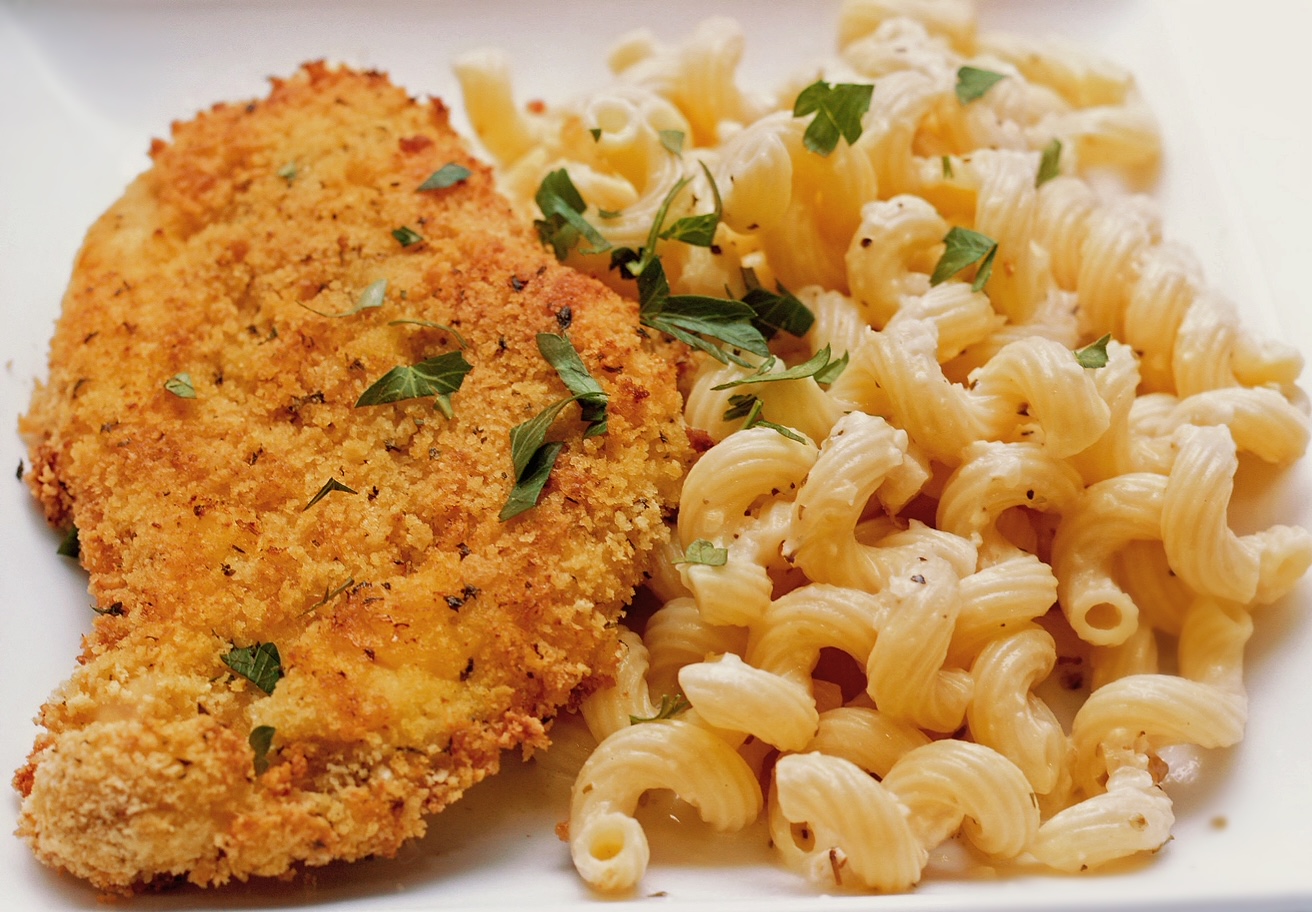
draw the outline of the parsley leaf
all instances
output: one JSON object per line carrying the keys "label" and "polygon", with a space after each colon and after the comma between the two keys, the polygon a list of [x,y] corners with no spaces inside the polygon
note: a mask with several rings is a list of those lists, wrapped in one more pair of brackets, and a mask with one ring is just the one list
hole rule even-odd
{"label": "parsley leaf", "polygon": [[751,375],[714,386],[712,389],[717,391],[750,384],[801,379],[814,377],[830,365],[831,348],[827,345],[805,362],[777,373],[770,373],[779,360],[771,354]]}
{"label": "parsley leaf", "polygon": [[594,140],[594,142],[598,142],[603,134],[603,130],[600,128],[592,128],[588,131]]}
{"label": "parsley leaf", "polygon": [[424,238],[412,229],[407,226],[402,226],[391,232],[392,236],[400,243],[403,248],[422,242]]}
{"label": "parsley leaf", "polygon": [[831,361],[823,368],[814,375],[815,381],[820,384],[831,384],[839,378],[849,364],[850,354],[846,351],[841,358]]}
{"label": "parsley leaf", "polygon": [[735,394],[728,399],[730,407],[723,413],[722,420],[730,421],[746,417],[761,404],[759,398],[750,394]]}
{"label": "parsley leaf", "polygon": [[388,285],[388,280],[384,278],[375,281],[366,287],[360,295],[355,306],[349,310],[339,313],[329,313],[318,310],[302,303],[299,305],[318,315],[329,318],[339,318],[351,316],[367,309],[379,308],[383,305]]}
{"label": "parsley leaf", "polygon": [[568,405],[577,400],[578,396],[570,396],[557,401],[532,418],[512,428],[510,433],[511,455],[517,481],[523,477],[538,451],[544,446],[546,434],[562,410]]}
{"label": "parsley leaf", "polygon": [[338,481],[334,478],[330,478],[309,501],[303,508],[303,512],[307,511],[330,493],[336,491],[352,494],[357,494],[355,490]]}
{"label": "parsley leaf", "polygon": [[747,429],[758,426],[769,428],[789,439],[805,444],[806,440],[799,434],[791,428],[765,420],[763,416],[763,404],[760,399],[754,396],[742,397],[736,396],[730,398],[731,408],[725,412],[724,419],[729,420],[739,417],[746,417],[740,429]]}
{"label": "parsley leaf", "polygon": [[385,404],[415,398],[438,396],[438,405],[444,413],[450,412],[449,396],[459,390],[465,376],[473,368],[464,358],[461,351],[446,353],[411,366],[395,366],[363,392],[355,407]]}
{"label": "parsley leaf", "polygon": [[980,263],[971,287],[973,291],[979,292],[989,280],[998,246],[997,242],[987,236],[969,229],[954,226],[943,239],[946,247],[931,276],[930,284],[935,287],[973,264]]}
{"label": "parsley leaf", "polygon": [[472,172],[467,168],[454,162],[448,162],[430,176],[417,188],[417,192],[445,189],[467,180]]}
{"label": "parsley leaf", "polygon": [[1035,185],[1036,188],[1059,175],[1060,171],[1059,167],[1062,142],[1055,137],[1043,150],[1039,168],[1037,173]]}
{"label": "parsley leaf", "polygon": [[180,398],[189,399],[196,399],[196,394],[191,376],[188,372],[179,372],[164,383],[165,390]]}
{"label": "parsley leaf", "polygon": [[671,695],[667,694],[662,696],[660,705],[655,715],[649,717],[629,716],[631,725],[670,719],[692,707],[690,703],[682,694]]}
{"label": "parsley leaf", "polygon": [[1081,366],[1087,369],[1096,369],[1104,367],[1108,364],[1109,358],[1107,350],[1107,346],[1111,338],[1111,334],[1106,334],[1095,342],[1081,349],[1075,351],[1076,359]]}
{"label": "parsley leaf", "polygon": [[669,129],[659,131],[658,135],[662,146],[676,156],[681,156],[685,139],[685,134],[678,130]]}
{"label": "parsley leaf", "polygon": [[684,177],[677,181],[666,194],[656,212],[645,243],[638,253],[629,248],[619,248],[612,253],[610,269],[624,269],[628,276],[637,277],[643,275],[649,265],[656,260],[656,240],[661,239],[676,239],[695,246],[710,247],[713,243],[716,229],[722,215],[722,203],[718,188],[705,163],[699,163],[711,187],[716,206],[712,213],[685,217],[678,220],[668,229],[664,229],[664,222],[673,201],[684,188],[692,181],[692,177]]}
{"label": "parsley leaf", "polygon": [[335,588],[330,588],[326,585],[323,597],[317,602],[312,605],[302,613],[305,614],[327,604],[356,584],[353,575],[342,584]]}
{"label": "parsley leaf", "polygon": [[557,334],[539,333],[536,338],[539,350],[543,356],[556,370],[561,379],[580,404],[583,420],[590,423],[585,438],[606,433],[608,396],[588,371],[577,351],[566,336]]}
{"label": "parsley leaf", "polygon": [[257,776],[261,775],[266,772],[269,766],[268,754],[271,748],[276,731],[273,726],[262,725],[254,728],[248,738],[248,743],[254,754],[253,766]]}
{"label": "parsley leaf", "polygon": [[517,469],[515,485],[506,503],[499,514],[500,521],[505,522],[534,507],[538,501],[564,444],[558,441],[544,444],[533,451],[521,470]]}
{"label": "parsley leaf", "polygon": [[805,131],[803,139],[807,149],[822,156],[827,156],[835,150],[840,136],[851,145],[860,137],[863,131],[861,120],[869,108],[874,88],[872,84],[830,84],[818,80],[803,90],[796,99],[793,110],[794,117],[802,117],[812,113],[816,115]]}
{"label": "parsley leaf", "polygon": [[535,196],[535,201],[543,215],[543,219],[535,220],[534,225],[543,244],[551,246],[557,259],[563,261],[571,249],[578,245],[580,236],[588,241],[592,247],[579,249],[582,254],[600,253],[610,249],[612,245],[581,215],[586,209],[586,204],[565,169],[560,168],[544,177]]}
{"label": "parsley leaf", "polygon": [[691,543],[680,558],[671,563],[678,564],[686,563],[713,566],[724,566],[727,562],[728,549],[715,546],[712,542],[704,539],[698,539]]}
{"label": "parsley leaf", "polygon": [[[709,247],[713,245],[715,234],[723,213],[722,200],[716,184],[707,166],[699,162],[712,191],[714,202],[714,210],[710,213],[683,217],[677,220],[668,228],[658,234],[658,238],[676,240],[694,246]],[[649,241],[649,249],[654,249],[654,244]],[[686,180],[679,185],[680,188],[687,184]]]}
{"label": "parsley leaf", "polygon": [[249,647],[234,648],[221,657],[223,662],[236,673],[249,680],[258,688],[268,694],[272,694],[275,687],[284,674],[278,649],[273,643],[257,643]]}
{"label": "parsley leaf", "polygon": [[670,295],[669,286],[659,259],[655,259],[638,277],[641,324],[668,334],[690,346],[708,353],[723,363],[730,360],[749,366],[742,358],[702,338],[708,336],[729,346],[765,357],[770,355],[764,336],[751,324],[757,313],[743,302],[698,295]]}
{"label": "parsley leaf", "polygon": [[766,339],[772,338],[780,330],[799,337],[804,336],[811,328],[815,320],[814,313],[781,284],[776,283],[776,292],[772,293],[760,286],[754,271],[750,268],[743,268],[742,275],[747,290],[740,299],[757,313],[752,323]]}
{"label": "parsley leaf", "polygon": [[79,532],[77,526],[73,525],[69,529],[61,541],[56,552],[58,555],[77,559],[80,555],[80,547]]}
{"label": "parsley leaf", "polygon": [[956,94],[961,104],[967,104],[982,97],[994,84],[1007,77],[1003,74],[968,66],[962,66],[957,72]]}
{"label": "parsley leaf", "polygon": [[286,163],[279,168],[275,175],[285,180],[288,186],[294,182],[298,175],[298,166],[294,160]]}

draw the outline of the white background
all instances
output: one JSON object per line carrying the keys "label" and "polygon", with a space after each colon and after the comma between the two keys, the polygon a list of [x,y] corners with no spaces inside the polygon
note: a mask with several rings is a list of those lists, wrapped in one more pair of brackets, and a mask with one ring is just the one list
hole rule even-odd
{"label": "white background", "polygon": [[[46,346],[74,253],[86,228],[145,164],[149,139],[211,102],[264,94],[266,76],[288,74],[303,60],[321,57],[384,69],[417,94],[441,94],[459,108],[448,63],[455,52],[490,42],[513,50],[520,96],[557,100],[603,77],[602,51],[622,30],[645,23],[670,40],[698,18],[722,10],[743,21],[749,39],[744,78],[760,87],[831,48],[836,4],[769,4],[735,0],[644,2],[343,3],[134,0],[78,3],[0,1],[0,471],[11,473],[25,453],[12,429],[45,365]],[[1098,2],[983,1],[985,23],[1044,34],[1060,30],[1135,69],[1162,124],[1169,164],[1161,185],[1168,235],[1195,246],[1213,283],[1235,299],[1248,320],[1312,353],[1312,306],[1305,278],[1312,252],[1312,111],[1307,78],[1312,1]],[[1032,877],[927,884],[912,896],[880,898],[879,909],[1128,908],[1312,908],[1312,690],[1306,672],[1312,654],[1311,593],[1305,583],[1291,599],[1264,612],[1249,652],[1253,710],[1247,741],[1206,761],[1210,780],[1177,789],[1178,837],[1153,863],[1127,872],[1077,879]],[[405,850],[398,860],[330,869],[311,884],[141,898],[133,908],[202,908],[329,904],[342,908],[472,905],[546,908],[588,901],[550,827],[562,814],[554,791],[511,758],[515,771],[434,820],[435,835]],[[36,732],[31,716],[69,671],[91,616],[82,576],[54,552],[56,543],[17,481],[0,482],[0,773],[21,765]],[[770,908],[843,908],[869,900],[821,897],[787,873],[757,865],[764,853],[703,835],[687,844],[656,838],[653,867],[637,896],[665,891],[659,902],[684,909],[711,900]],[[0,791],[0,896],[15,908],[95,908],[95,893],[38,865],[12,831],[18,808],[14,792]],[[1312,524],[1312,473],[1302,466],[1251,506],[1257,517]]]}

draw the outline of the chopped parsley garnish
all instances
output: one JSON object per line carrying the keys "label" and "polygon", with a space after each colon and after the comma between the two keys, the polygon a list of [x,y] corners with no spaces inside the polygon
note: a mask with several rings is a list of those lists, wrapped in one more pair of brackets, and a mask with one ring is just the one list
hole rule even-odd
{"label": "chopped parsley garnish", "polygon": [[950,155],[943,155],[941,158],[941,165],[942,175],[944,179],[954,179],[954,171]]}
{"label": "chopped parsley garnish", "polygon": [[564,444],[558,441],[543,444],[531,453],[522,470],[517,470],[516,483],[506,503],[499,514],[499,520],[505,522],[534,507],[538,501]]}
{"label": "chopped parsley garnish", "polygon": [[571,396],[556,401],[532,418],[512,428],[510,434],[512,462],[517,480],[522,478],[537,452],[543,448],[547,431],[564,408],[579,397]]}
{"label": "chopped parsley garnish", "polygon": [[692,542],[681,557],[672,563],[679,564],[685,563],[712,566],[723,566],[727,563],[728,549],[715,546],[712,542],[704,539],[699,539]]}
{"label": "chopped parsley garnish", "polygon": [[299,169],[295,161],[289,161],[280,167],[276,172],[276,176],[284,179],[289,186],[294,182],[298,175]]}
{"label": "chopped parsley garnish", "polygon": [[392,236],[400,243],[402,247],[408,247],[421,242],[425,239],[420,234],[407,226],[401,226],[391,232]]}
{"label": "chopped parsley garnish", "polygon": [[543,356],[556,370],[562,381],[580,404],[583,420],[590,424],[584,436],[590,437],[605,433],[607,429],[607,417],[606,412],[608,396],[588,371],[577,351],[565,335],[547,333],[538,333],[536,339],[539,350]]}
{"label": "chopped parsley garnish", "polygon": [[436,396],[436,405],[447,417],[451,417],[450,395],[459,390],[465,376],[472,368],[460,351],[446,353],[411,366],[395,366],[368,388],[355,403],[356,407],[385,404],[409,399]]}
{"label": "chopped parsley garnish", "polygon": [[261,775],[268,770],[269,764],[268,756],[276,731],[273,726],[263,725],[254,728],[249,735],[248,743],[254,753],[253,764],[256,775]]}
{"label": "chopped parsley garnish", "polygon": [[588,131],[596,143],[598,141],[599,141],[604,131],[600,128],[592,128]]}
{"label": "chopped parsley garnish", "polygon": [[766,339],[772,338],[780,330],[799,337],[804,336],[811,328],[815,320],[814,313],[781,284],[776,284],[776,292],[771,292],[760,286],[754,271],[750,268],[744,268],[741,273],[747,290],[740,299],[757,313],[752,323]]}
{"label": "chopped parsley garnish", "polygon": [[326,585],[323,597],[318,601],[310,606],[304,613],[307,613],[325,605],[355,585],[355,581],[352,575],[342,584],[335,588],[330,588]]}
{"label": "chopped parsley garnish", "polygon": [[956,94],[962,105],[967,104],[980,98],[994,85],[1007,76],[999,73],[969,66],[962,66],[957,72]]}
{"label": "chopped parsley garnish", "polygon": [[449,162],[429,176],[417,189],[418,192],[445,189],[465,181],[470,177],[472,172],[467,168],[454,162]]}
{"label": "chopped parsley garnish", "polygon": [[1109,360],[1107,346],[1111,338],[1111,334],[1106,334],[1095,342],[1081,349],[1075,351],[1075,358],[1081,366],[1087,369],[1096,369],[1105,367]]}
{"label": "chopped parsley garnish", "polygon": [[822,156],[827,156],[835,150],[841,136],[851,146],[863,133],[862,118],[869,108],[874,88],[873,84],[829,84],[819,80],[803,90],[796,99],[793,110],[794,117],[803,117],[814,113],[815,117],[804,132],[803,141],[807,149]]}
{"label": "chopped parsley garnish", "polygon": [[303,512],[307,511],[330,493],[335,492],[342,492],[352,494],[357,494],[355,490],[338,481],[334,478],[330,478],[309,501],[303,508]]}
{"label": "chopped parsley garnish", "polygon": [[1059,167],[1062,142],[1055,137],[1043,150],[1035,184],[1036,188],[1060,175]]}
{"label": "chopped parsley garnish", "polygon": [[749,384],[793,380],[815,377],[831,366],[831,348],[827,345],[805,362],[777,373],[771,372],[778,362],[777,356],[772,355],[762,362],[753,374],[748,376],[714,386],[713,390],[722,390]]}
{"label": "chopped parsley garnish", "polygon": [[764,419],[763,414],[763,402],[754,395],[742,394],[730,397],[730,407],[723,415],[725,421],[744,418],[741,430],[759,426],[770,429],[789,439],[805,444],[806,440],[793,429]]}
{"label": "chopped parsley garnish", "polygon": [[65,534],[56,550],[57,555],[78,559],[80,555],[80,548],[79,531],[76,525],[72,525]]}
{"label": "chopped parsley garnish", "polygon": [[658,239],[673,239],[695,246],[710,247],[714,242],[714,237],[722,215],[722,200],[716,184],[705,163],[698,162],[711,188],[714,201],[714,210],[710,213],[684,217],[677,220],[667,229],[663,226],[670,207],[680,192],[691,183],[693,177],[684,177],[677,181],[666,194],[658,208],[644,245],[639,252],[629,248],[619,248],[612,251],[610,269],[621,269],[626,276],[641,277],[651,263],[657,260],[656,243]]}
{"label": "chopped parsley garnish", "polygon": [[584,438],[606,433],[608,396],[587,370],[574,346],[563,334],[539,333],[536,338],[540,353],[556,370],[562,381],[573,395],[556,401],[532,418],[512,428],[510,434],[511,454],[515,484],[499,515],[501,521],[507,521],[535,506],[538,502],[564,444],[558,441],[546,442],[546,434],[563,409],[573,402],[579,402],[581,418],[589,424]]}
{"label": "chopped parsley garnish", "polygon": [[837,380],[848,366],[850,359],[849,353],[845,352],[842,357],[831,361],[813,376],[817,384],[832,384]]}
{"label": "chopped parsley garnish", "polygon": [[997,242],[987,236],[969,229],[954,226],[943,239],[946,247],[930,278],[930,284],[935,287],[965,269],[978,263],[979,267],[971,287],[976,292],[982,290],[989,280],[998,246]]}
{"label": "chopped parsley garnish", "polygon": [[164,389],[180,398],[189,399],[196,399],[196,393],[191,376],[188,372],[179,372],[164,382]]}
{"label": "chopped parsley garnish", "polygon": [[690,703],[682,694],[666,695],[662,696],[660,705],[655,715],[649,717],[629,716],[631,725],[670,719],[692,707]]}
{"label": "chopped parsley garnish", "polygon": [[375,281],[368,285],[361,293],[354,307],[341,313],[331,313],[320,311],[302,303],[302,307],[318,315],[329,318],[339,318],[351,316],[364,310],[382,307],[384,302],[388,285],[387,279],[383,278]]}
{"label": "chopped parsley garnish", "polygon": [[223,662],[236,673],[247,679],[267,694],[271,694],[278,682],[284,674],[278,649],[273,643],[257,643],[249,647],[234,648],[221,657]]}
{"label": "chopped parsley garnish", "polygon": [[416,325],[428,328],[437,329],[451,334],[456,340],[461,349],[467,349],[468,345],[463,336],[454,328],[445,324],[422,319],[410,318],[403,318],[389,321],[388,325]]}
{"label": "chopped parsley garnish", "polygon": [[685,135],[682,131],[669,129],[659,131],[658,135],[662,146],[668,151],[677,156],[681,156],[685,139]]}
{"label": "chopped parsley garnish", "polygon": [[745,366],[752,366],[734,352],[703,338],[710,337],[733,349],[740,349],[766,358],[770,354],[765,339],[753,324],[757,312],[744,302],[698,295],[671,295],[661,262],[656,258],[638,277],[641,324],[670,335],[690,346],[708,353],[723,363],[731,360]]}
{"label": "chopped parsley garnish", "polygon": [[729,407],[722,416],[723,420],[730,421],[745,417],[751,413],[754,408],[760,404],[759,398],[751,394],[737,394],[729,397]]}
{"label": "chopped parsley garnish", "polygon": [[579,249],[582,254],[600,253],[610,249],[612,245],[581,215],[586,209],[586,204],[565,169],[560,168],[544,177],[535,196],[535,201],[543,215],[534,225],[543,244],[551,246],[557,259],[563,261],[570,250],[579,244],[580,238],[586,239],[591,246]]}
{"label": "chopped parsley garnish", "polygon": [[[667,229],[660,232],[658,238],[676,240],[694,246],[709,247],[713,245],[716,231],[723,214],[722,200],[716,184],[705,163],[699,163],[711,188],[715,207],[711,213],[683,217],[677,220]],[[649,243],[649,247],[655,246]]]}

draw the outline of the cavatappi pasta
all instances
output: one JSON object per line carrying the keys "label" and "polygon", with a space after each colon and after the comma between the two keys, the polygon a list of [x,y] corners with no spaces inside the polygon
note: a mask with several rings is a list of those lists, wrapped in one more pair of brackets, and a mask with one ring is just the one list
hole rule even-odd
{"label": "cavatappi pasta", "polygon": [[[827,350],[848,359],[842,374],[736,385],[763,359],[745,354],[748,367],[696,353],[685,388],[687,421],[715,442],[686,477],[674,545],[658,556],[649,587],[662,606],[623,637],[624,664],[614,686],[588,697],[583,713],[599,745],[578,774],[567,829],[577,871],[599,890],[625,890],[640,881],[650,856],[634,807],[644,789],[672,789],[719,829],[738,829],[765,815],[779,859],[819,882],[892,892],[916,885],[935,846],[959,834],[983,859],[1078,872],[1165,844],[1174,820],[1160,753],[1170,745],[1227,746],[1241,739],[1246,716],[1242,658],[1255,607],[1281,599],[1312,563],[1312,534],[1282,525],[1239,536],[1227,516],[1241,453],[1279,466],[1304,454],[1310,427],[1294,386],[1303,360],[1284,345],[1250,336],[1186,250],[1167,241],[1151,200],[1084,180],[1090,170],[1150,171],[1161,153],[1154,123],[1127,72],[1063,43],[978,31],[971,5],[957,0],[847,0],[842,7],[837,59],[762,96],[736,82],[744,36],[735,22],[712,18],[671,46],[642,31],[621,39],[609,58],[615,82],[571,103],[530,114],[515,107],[507,62],[492,51],[468,55],[457,67],[470,117],[512,198],[530,218],[542,178],[564,167],[586,204],[582,215],[610,245],[642,248],[663,205],[667,220],[722,211],[711,246],[661,238],[655,246],[673,293],[742,298],[750,287],[790,289],[815,317],[805,336],[776,335],[768,375]],[[875,84],[859,137],[822,154],[807,147],[808,117],[793,116],[794,99],[817,77],[832,84]],[[996,244],[991,266],[933,281],[951,229],[968,228]],[[1064,722],[1039,692],[1061,662],[1081,668],[1080,707]],[[582,242],[566,260],[631,295],[634,282]],[[976,99],[957,94],[963,66],[1000,77]],[[767,421],[750,426],[734,404],[750,391]],[[694,542],[716,548],[722,561],[684,562]],[[1091,365],[1075,353],[1104,336],[1105,360]],[[662,719],[676,692],[690,708]]]}

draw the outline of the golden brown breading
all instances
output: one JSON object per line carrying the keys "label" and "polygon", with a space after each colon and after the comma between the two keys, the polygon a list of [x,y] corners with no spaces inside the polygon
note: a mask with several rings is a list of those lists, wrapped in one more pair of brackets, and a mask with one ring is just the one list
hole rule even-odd
{"label": "golden brown breading", "polygon": [[[381,75],[314,65],[280,82],[264,102],[216,106],[153,147],[154,164],[93,227],[79,256],[51,350],[51,373],[21,425],[34,462],[28,480],[55,526],[76,525],[99,612],[74,677],[41,711],[42,735],[14,782],[23,797],[19,830],[42,860],[113,891],[184,876],[202,886],[393,851],[471,785],[497,769],[502,749],[545,745],[544,727],[580,684],[613,668],[615,619],[641,576],[641,560],[662,538],[688,454],[673,370],[638,330],[635,305],[555,262],[495,192],[490,171],[469,156],[438,101],[419,105]],[[504,524],[496,517],[513,484],[508,431],[568,393],[535,346],[535,334],[564,327],[609,397],[609,433],[584,440],[577,407],[567,408],[550,435],[566,445],[538,507]],[[447,421],[430,398],[355,408],[360,393],[388,370],[456,349],[454,333],[397,319],[433,321],[459,330],[472,366]],[[267,696],[221,660],[231,649],[274,642],[286,673]],[[471,169],[467,182],[420,193],[417,185],[449,161]],[[257,776],[249,735],[258,725],[275,728],[268,770]],[[385,305],[336,318],[315,314],[349,312],[366,286],[387,278]],[[174,396],[163,384],[181,371],[193,378],[195,399]],[[336,491],[304,509],[329,478],[357,492]],[[406,225],[424,240],[404,247],[391,233]]]}

